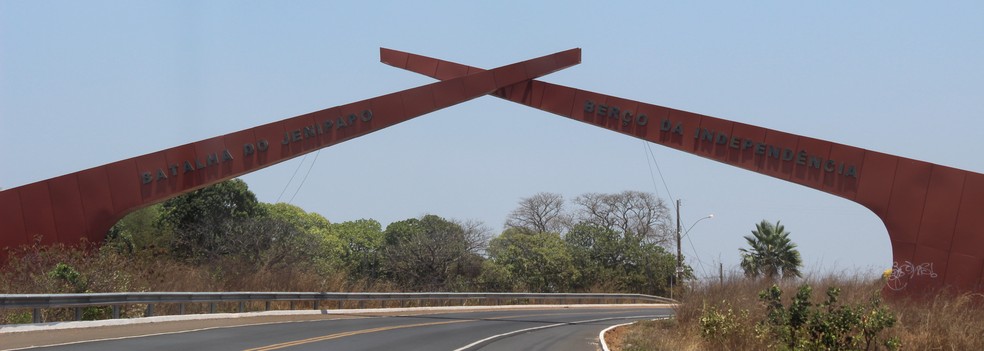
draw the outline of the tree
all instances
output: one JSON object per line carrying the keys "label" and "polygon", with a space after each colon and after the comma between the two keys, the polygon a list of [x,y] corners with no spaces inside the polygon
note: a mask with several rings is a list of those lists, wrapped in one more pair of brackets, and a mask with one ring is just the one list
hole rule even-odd
{"label": "tree", "polygon": [[370,219],[362,219],[358,220],[332,224],[331,230],[342,242],[343,250],[341,259],[353,279],[375,279],[379,277],[381,272],[381,257],[384,241],[384,235],[380,222]]}
{"label": "tree", "polygon": [[573,201],[579,206],[576,217],[578,221],[613,230],[621,233],[628,238],[641,242],[648,242],[660,244],[665,244],[669,242],[671,231],[669,210],[664,201],[650,193],[634,191],[626,191],[616,194],[587,193],[578,197]]}
{"label": "tree", "polygon": [[[331,229],[331,223],[319,213],[307,212],[298,206],[285,203],[278,203],[274,204],[260,203],[263,208],[264,216],[259,218],[271,229],[281,228],[279,236],[271,236],[275,233],[269,230],[263,233],[263,227],[254,226],[259,232],[245,232],[246,237],[271,237],[269,249],[279,249],[305,254],[307,260],[318,264],[319,268],[328,269],[340,268],[344,266],[342,259],[344,248],[344,243]],[[274,255],[270,252],[266,255],[274,258],[281,255]],[[296,256],[288,252],[280,253]],[[290,232],[296,235],[289,236]],[[290,231],[284,230],[289,227]]]}
{"label": "tree", "polygon": [[566,291],[578,277],[578,271],[571,256],[559,234],[542,232],[529,234],[515,228],[510,228],[489,243],[489,263],[484,267],[487,273],[481,279],[487,284],[493,283],[493,289],[499,289],[506,285],[533,292],[557,292]]}
{"label": "tree", "polygon": [[170,239],[169,232],[162,230],[156,225],[161,211],[161,204],[155,204],[135,211],[127,215],[114,225],[108,232],[106,238],[107,244],[120,252],[131,254],[147,252],[155,254],[166,248]]}
{"label": "tree", "polygon": [[430,290],[447,289],[459,276],[466,272],[473,272],[476,276],[479,269],[468,265],[481,264],[475,260],[482,245],[483,234],[477,225],[465,225],[433,215],[426,215],[418,219],[410,219],[392,223],[385,229],[383,254],[385,269],[390,279],[399,283],[405,288],[413,290]]}
{"label": "tree", "polygon": [[801,277],[802,260],[800,254],[796,248],[796,244],[792,242],[784,228],[779,221],[774,225],[763,219],[756,227],[752,234],[744,237],[749,245],[749,249],[739,249],[741,256],[741,266],[746,276],[755,278],[764,276],[771,280],[782,278]]}
{"label": "tree", "polygon": [[515,209],[509,214],[505,224],[507,228],[516,228],[525,233],[561,233],[568,224],[569,219],[564,210],[564,200],[561,194],[541,192],[526,198],[522,198],[519,202],[519,207]]}
{"label": "tree", "polygon": [[581,273],[577,286],[580,289],[603,289],[607,291],[616,291],[651,294],[664,294],[674,273],[675,257],[657,244],[636,241],[613,230],[586,223],[580,223],[572,228],[567,234],[564,239],[577,267]]}
{"label": "tree", "polygon": [[266,212],[249,189],[241,179],[232,179],[170,199],[162,203],[158,224],[162,229],[172,231],[171,253],[177,257],[199,262],[237,251],[233,244],[232,227],[251,218],[261,217]]}

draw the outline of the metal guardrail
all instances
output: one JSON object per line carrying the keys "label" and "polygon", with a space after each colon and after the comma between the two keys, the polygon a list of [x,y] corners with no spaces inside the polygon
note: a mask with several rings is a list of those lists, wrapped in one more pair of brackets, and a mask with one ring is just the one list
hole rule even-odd
{"label": "metal guardrail", "polygon": [[321,309],[321,301],[337,302],[340,308],[344,302],[353,301],[402,301],[401,305],[408,301],[432,301],[436,300],[453,301],[460,300],[463,304],[470,300],[485,302],[479,305],[497,305],[504,302],[511,303],[557,300],[573,303],[597,301],[664,303],[677,303],[672,299],[652,295],[636,294],[571,293],[375,293],[369,292],[353,293],[309,292],[137,292],[133,293],[47,294],[0,294],[0,309],[33,309],[33,323],[42,323],[41,313],[42,309],[62,308],[75,308],[75,320],[81,320],[82,315],[81,308],[93,306],[113,306],[113,318],[119,318],[119,307],[124,305],[147,304],[146,316],[154,316],[154,304],[179,304],[179,314],[184,314],[185,304],[209,303],[209,313],[215,313],[217,303],[239,302],[239,312],[245,312],[245,304],[249,302],[265,302],[265,310],[270,310],[271,302],[290,301],[290,309],[294,309],[294,303],[298,301],[312,302],[315,310]]}

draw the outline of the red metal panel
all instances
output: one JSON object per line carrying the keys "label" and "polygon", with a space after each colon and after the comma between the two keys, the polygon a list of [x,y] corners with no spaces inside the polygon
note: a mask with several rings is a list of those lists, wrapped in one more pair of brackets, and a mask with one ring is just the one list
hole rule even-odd
{"label": "red metal panel", "polygon": [[409,57],[413,54],[385,48],[380,48],[380,62],[396,67],[407,69],[407,65]]}
{"label": "red metal panel", "polygon": [[567,67],[575,65],[581,63],[581,48],[564,51],[556,54],[550,55],[553,61],[556,66],[547,71],[536,72],[536,75],[544,75],[559,70],[557,67]]}
{"label": "red metal panel", "polygon": [[30,241],[37,237],[41,237],[41,243],[48,245],[58,241],[54,219],[49,188],[50,180],[34,183],[21,187],[17,188],[20,196],[22,207],[29,210],[23,212],[24,220],[24,227]]}
{"label": "red metal panel", "polygon": [[469,97],[464,94],[464,83],[460,78],[455,80],[449,81],[447,85],[438,87],[436,86],[432,91],[433,95],[433,99],[435,106],[449,106],[466,101]]}
{"label": "red metal panel", "polygon": [[903,263],[907,261],[913,261],[916,248],[915,243],[909,243],[895,240],[891,240],[892,251],[893,255],[893,262],[899,264]]}
{"label": "red metal panel", "polygon": [[663,123],[668,121],[669,109],[661,106],[654,105],[638,102],[636,105],[633,119],[630,123],[634,124],[634,131],[627,134],[655,143],[661,144],[665,146],[678,148],[683,146],[684,135],[674,133],[672,123],[667,125],[671,126],[664,131],[662,127]]}
{"label": "red metal panel", "polygon": [[698,128],[694,130],[695,140],[696,145],[694,154],[722,162],[726,162],[729,157],[729,153],[731,149],[729,145],[732,141],[733,126],[734,122],[708,116],[701,115],[700,124]]}
{"label": "red metal panel", "polygon": [[140,178],[136,164],[136,158],[132,158],[125,160],[119,161],[106,165],[106,173],[109,180],[114,212],[118,214],[125,214],[138,207],[141,203]]}
{"label": "red metal panel", "polygon": [[280,155],[282,154],[282,150],[285,146],[282,141],[285,139],[285,130],[282,124],[278,122],[274,122],[253,128],[253,132],[257,140],[259,151],[259,145],[262,144],[268,145],[266,150],[257,152],[255,160],[256,167],[260,168],[275,164],[281,161]]}
{"label": "red metal panel", "polygon": [[929,246],[942,250],[950,250],[956,224],[957,216],[966,173],[962,171],[948,167],[937,165],[932,165],[932,171],[927,194],[917,243],[921,245]]}
{"label": "red metal panel", "polygon": [[[491,95],[515,102],[528,105],[538,105],[540,100],[542,98],[543,84],[538,84],[533,81],[528,80],[523,82],[505,87],[496,91]],[[534,95],[537,95],[537,99],[534,101]]]}
{"label": "red metal panel", "polygon": [[53,210],[53,216],[58,236],[58,241],[66,243],[76,243],[85,236],[85,230],[86,226],[84,210],[83,209],[77,174],[69,174],[49,180],[49,188]]}
{"label": "red metal panel", "polygon": [[522,100],[523,103],[533,106],[541,106],[542,102],[547,84],[539,81],[534,80],[530,91],[529,97]]}
{"label": "red metal panel", "polygon": [[[565,55],[563,52],[562,54],[552,55],[542,57],[531,60],[524,63],[525,70],[526,74],[525,79],[531,79],[535,76],[542,75],[551,72],[556,71],[557,63],[558,60],[565,60],[567,59],[560,57]],[[575,64],[580,62],[579,58],[576,62],[570,62],[570,64]],[[578,59],[579,57],[579,48],[578,51]]]}
{"label": "red metal panel", "polygon": [[19,192],[15,191],[2,191],[0,194],[0,258],[4,258],[5,250],[1,250],[8,247],[12,248],[29,243],[29,238],[26,234],[21,202]]}
{"label": "red metal panel", "polygon": [[606,123],[608,120],[608,108],[607,95],[599,94],[588,91],[577,90],[574,99],[575,105],[570,116],[577,120],[594,125],[602,127],[607,127]]}
{"label": "red metal panel", "polygon": [[113,202],[111,194],[111,187],[105,167],[96,167],[78,173],[78,185],[84,209],[86,224],[85,231],[89,240],[94,243],[102,239],[110,227],[116,223],[123,214],[121,213],[117,215],[113,208]]}
{"label": "red metal panel", "polygon": [[[375,122],[376,118],[372,113],[372,109],[371,100],[368,99],[340,106],[337,109],[341,119],[346,122],[346,126],[341,126],[336,123],[336,138],[335,143],[341,142],[370,132],[384,128],[396,123],[402,122],[402,120],[384,124],[381,120]],[[404,104],[404,117],[409,118],[418,116],[410,113]],[[349,122],[355,121],[354,124]]]}
{"label": "red metal panel", "polygon": [[979,285],[984,266],[984,260],[980,257],[967,255],[951,252],[944,280],[944,284],[957,287],[961,290],[981,289]]}
{"label": "red metal panel", "polygon": [[[697,147],[697,141],[693,133],[697,132],[701,119],[704,116],[694,113],[668,108],[668,115],[667,120],[674,129],[678,126],[682,126],[684,135],[681,137],[675,135],[670,137],[672,141],[665,145],[687,152],[694,153]],[[661,138],[665,135],[662,131],[665,126],[661,120]],[[674,141],[679,137],[680,143]]]}
{"label": "red metal panel", "polygon": [[438,65],[434,78],[441,80],[447,80],[467,75],[468,71],[468,67],[463,65],[456,64],[444,61],[440,61]]}
{"label": "red metal panel", "polygon": [[868,150],[865,153],[863,165],[862,167],[863,173],[859,173],[859,182],[856,200],[859,203],[867,207],[884,220],[887,216],[888,207],[892,192],[892,188],[894,183],[897,165],[899,158],[894,156]]}
{"label": "red metal panel", "polygon": [[[256,139],[252,128],[224,135],[223,142],[228,148],[234,158],[234,162],[223,163],[226,171],[232,174],[241,174],[253,168],[257,151]],[[172,160],[168,152],[168,159],[169,165],[179,165],[181,161],[176,162]],[[182,174],[179,167],[178,175]]]}
{"label": "red metal panel", "polygon": [[925,202],[927,189],[931,172],[931,165],[927,163],[913,160],[900,158],[892,190],[891,197],[885,221],[893,240],[915,243],[917,238]]}
{"label": "red metal panel", "polygon": [[323,125],[317,123],[310,113],[286,119],[281,122],[285,129],[289,137],[287,147],[281,150],[287,152],[281,156],[286,158],[295,157],[317,149],[321,147],[321,137],[324,133]]}
{"label": "red metal panel", "polygon": [[928,291],[942,287],[944,282],[944,276],[947,271],[947,265],[949,261],[949,254],[946,250],[942,250],[927,246],[921,245],[916,245],[915,253],[911,262],[914,267],[914,272],[911,277],[907,289],[918,291]]}
{"label": "red metal panel", "polygon": [[575,102],[576,90],[569,88],[547,83],[544,83],[543,97],[541,102],[539,108],[545,111],[566,117],[573,118],[573,110],[578,107],[583,107]]}
{"label": "red metal panel", "polygon": [[406,114],[415,116],[424,114],[435,110],[434,95],[434,89],[428,86],[425,86],[417,88],[411,89],[402,94],[403,100],[403,110]]}
{"label": "red metal panel", "polygon": [[[828,161],[834,162],[835,172],[826,172],[824,175],[822,190],[852,200],[856,198],[860,179],[860,175],[863,169],[865,154],[865,150],[859,148],[833,143],[831,143],[831,149]],[[845,174],[853,166],[857,176],[845,176]]]}
{"label": "red metal panel", "polygon": [[766,151],[764,168],[760,171],[764,174],[785,180],[790,180],[792,175],[796,151],[798,144],[798,136],[788,133],[772,130],[768,130],[766,134]]}
{"label": "red metal panel", "polygon": [[645,125],[639,125],[637,120],[638,114],[638,102],[631,100],[608,96],[607,101],[609,107],[609,111],[607,120],[607,124],[610,129],[626,134],[635,135],[637,129],[645,129]]}
{"label": "red metal panel", "polygon": [[730,152],[726,162],[733,165],[752,171],[758,171],[764,167],[765,159],[765,151],[766,129],[741,123],[736,122],[733,126],[732,136],[740,139],[740,144],[738,149]]}
{"label": "red metal panel", "polygon": [[[195,163],[198,158],[193,144],[187,144],[164,150],[164,156],[167,166],[166,171],[169,177],[165,182],[155,181],[155,183],[161,183],[166,184],[172,194],[178,192],[193,188],[198,184],[194,176],[195,168]],[[142,184],[141,187],[148,187],[148,184]]]}
{"label": "red metal panel", "polygon": [[407,69],[417,72],[421,72],[426,75],[433,77],[436,75],[438,65],[437,61],[420,56],[414,55],[410,55],[407,60]]}
{"label": "red metal panel", "polygon": [[[336,130],[340,128],[339,121],[342,116],[339,109],[336,107],[320,110],[310,114],[314,121],[318,126],[321,133],[320,136],[319,144],[323,146],[334,145],[337,141]],[[370,107],[370,117],[368,121],[360,121],[359,127],[367,126],[371,128],[371,124],[375,122],[376,116],[372,115],[375,111]],[[400,107],[402,112],[402,105]]]}
{"label": "red metal panel", "polygon": [[961,197],[959,211],[956,223],[952,251],[958,253],[980,257],[984,257],[984,174],[967,173]]}
{"label": "red metal panel", "polygon": [[493,76],[496,85],[500,86],[509,85],[509,82],[519,82],[530,78],[531,76],[527,73],[526,64],[518,63],[505,66],[501,69],[495,71]]}
{"label": "red metal panel", "polygon": [[[193,143],[197,157],[195,166],[196,170],[191,175],[195,180],[196,188],[203,187],[219,181],[224,180],[224,178],[220,171],[224,152],[227,151],[221,137],[216,137]],[[282,151],[287,147],[281,149]]]}
{"label": "red metal panel", "polygon": [[[403,108],[402,94],[393,93],[374,98],[369,101],[370,108],[372,112],[372,119],[365,123],[374,129],[393,124],[406,119],[406,115]],[[336,115],[339,113],[336,111]]]}
{"label": "red metal panel", "polygon": [[829,173],[832,174],[836,173],[836,167],[827,168],[826,162],[829,158],[831,146],[830,142],[802,136],[800,136],[795,153],[793,174],[790,180],[799,184],[816,189],[822,189],[822,183],[824,175]]}
{"label": "red metal panel", "polygon": [[465,88],[464,95],[469,96],[480,94],[484,94],[495,90],[496,86],[492,71],[485,71],[477,73],[462,77]]}
{"label": "red metal panel", "polygon": [[169,185],[170,172],[164,151],[143,155],[137,159],[137,177],[140,181],[141,200],[144,202],[154,202],[165,197],[170,194],[173,190]]}

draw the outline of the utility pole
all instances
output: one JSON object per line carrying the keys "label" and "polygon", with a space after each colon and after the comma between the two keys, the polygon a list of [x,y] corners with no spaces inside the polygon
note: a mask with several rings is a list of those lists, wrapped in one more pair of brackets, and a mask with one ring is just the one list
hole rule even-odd
{"label": "utility pole", "polygon": [[676,273],[677,279],[677,284],[679,285],[683,278],[682,252],[681,249],[681,231],[680,212],[681,200],[677,198],[676,205],[676,222],[677,226],[676,235],[677,257]]}

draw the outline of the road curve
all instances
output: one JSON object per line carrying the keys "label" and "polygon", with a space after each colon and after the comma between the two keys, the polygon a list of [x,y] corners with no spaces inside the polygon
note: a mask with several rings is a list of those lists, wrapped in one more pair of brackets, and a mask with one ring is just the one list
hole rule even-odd
{"label": "road curve", "polygon": [[[75,341],[67,344],[29,348],[35,350],[232,350],[266,351],[277,350],[557,350],[598,350],[598,332],[609,326],[631,321],[656,318],[672,314],[672,309],[665,306],[636,306],[613,307],[575,306],[457,312],[404,312],[393,315],[372,315],[326,316],[311,320],[310,316],[283,321],[244,325],[201,327],[188,323],[188,330],[153,334],[147,330],[137,332],[133,335],[93,341],[84,341],[95,338],[107,338],[93,331],[78,330]],[[51,336],[43,333],[34,333],[38,345]],[[6,348],[5,343],[0,340],[0,348]]]}

